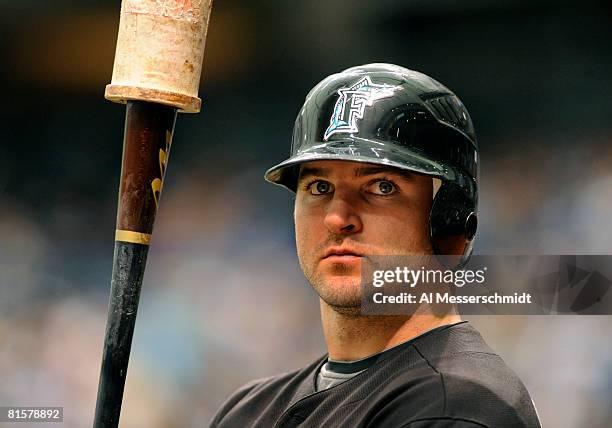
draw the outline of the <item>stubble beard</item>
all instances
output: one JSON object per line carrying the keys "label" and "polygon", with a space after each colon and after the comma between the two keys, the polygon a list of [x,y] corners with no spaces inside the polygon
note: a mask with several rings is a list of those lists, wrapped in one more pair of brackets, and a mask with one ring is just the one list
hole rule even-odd
{"label": "stubble beard", "polygon": [[303,269],[305,275],[308,281],[323,302],[336,312],[345,315],[360,315],[362,299],[361,278],[357,269],[353,266],[348,266],[342,263],[338,263],[331,266],[331,273],[314,272]]}
{"label": "stubble beard", "polygon": [[[324,273],[315,266],[310,265],[308,268],[300,262],[304,275],[314,290],[318,295],[322,301],[338,314],[354,317],[361,316],[362,300],[362,291],[360,269],[343,263],[335,263]],[[432,255],[431,248],[424,248],[419,251],[413,250],[412,255],[408,252],[397,252],[398,255],[404,255],[407,253],[414,256],[419,255]],[[368,256],[362,257],[362,263],[367,263]]]}
{"label": "stubble beard", "polygon": [[[300,253],[298,244],[298,257],[301,268],[307,280],[323,302],[337,313],[353,317],[361,316],[362,298],[361,275],[361,269],[342,263],[335,263],[325,272],[320,269],[319,260],[309,260],[305,253]],[[384,255],[429,255],[434,254],[429,239],[421,241],[413,239],[403,245],[390,246]],[[345,238],[341,236],[332,235],[315,249],[312,254],[321,254],[326,247],[332,244],[341,245]],[[362,257],[362,263],[367,263],[368,255]]]}

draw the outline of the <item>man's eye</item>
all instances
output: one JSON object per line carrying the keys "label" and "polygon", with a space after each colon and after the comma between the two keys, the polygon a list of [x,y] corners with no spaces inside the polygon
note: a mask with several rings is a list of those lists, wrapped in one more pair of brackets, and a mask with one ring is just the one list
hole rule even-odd
{"label": "man's eye", "polygon": [[389,195],[397,191],[395,184],[389,181],[385,180],[379,180],[372,184],[371,189],[372,193],[379,195]]}
{"label": "man's eye", "polygon": [[320,180],[311,184],[310,188],[311,194],[316,195],[321,195],[329,193],[332,191],[332,186],[330,182]]}

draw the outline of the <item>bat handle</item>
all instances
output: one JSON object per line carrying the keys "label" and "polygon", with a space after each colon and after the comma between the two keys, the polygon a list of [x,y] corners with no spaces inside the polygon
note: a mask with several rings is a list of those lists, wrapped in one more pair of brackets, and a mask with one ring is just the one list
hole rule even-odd
{"label": "bat handle", "polygon": [[148,245],[115,241],[114,262],[111,285],[111,292],[108,310],[108,321],[106,330],[101,371],[94,422],[94,428],[112,428],[118,426],[130,352],[141,288],[148,251]]}
{"label": "bat handle", "polygon": [[140,101],[127,101],[122,167],[117,216],[117,226],[108,314],[94,423],[94,428],[114,428],[118,426],[132,340],[145,266],[158,204],[161,194],[177,112],[175,107]]}

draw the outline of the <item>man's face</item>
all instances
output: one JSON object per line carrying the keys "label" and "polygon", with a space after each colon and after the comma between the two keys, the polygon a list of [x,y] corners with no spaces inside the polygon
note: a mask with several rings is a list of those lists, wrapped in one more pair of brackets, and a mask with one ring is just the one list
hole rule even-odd
{"label": "man's face", "polygon": [[372,164],[344,161],[313,161],[301,165],[294,210],[297,251],[301,267],[306,277],[323,300],[332,307],[339,309],[356,308],[360,306],[360,269],[361,257],[369,255],[421,255],[432,254],[429,232],[429,214],[433,197],[433,187],[431,178],[397,169]]}

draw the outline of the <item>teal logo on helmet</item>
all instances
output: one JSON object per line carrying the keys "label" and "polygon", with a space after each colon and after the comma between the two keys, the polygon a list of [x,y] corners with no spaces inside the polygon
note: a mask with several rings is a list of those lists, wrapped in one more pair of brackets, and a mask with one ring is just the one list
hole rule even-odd
{"label": "teal logo on helmet", "polygon": [[339,98],[335,104],[330,123],[323,136],[323,140],[327,141],[331,135],[341,133],[355,133],[359,131],[357,123],[358,118],[363,120],[365,108],[373,105],[375,101],[393,96],[394,92],[402,87],[383,84],[377,84],[372,82],[370,76],[366,76],[350,87],[342,88],[338,90]]}

